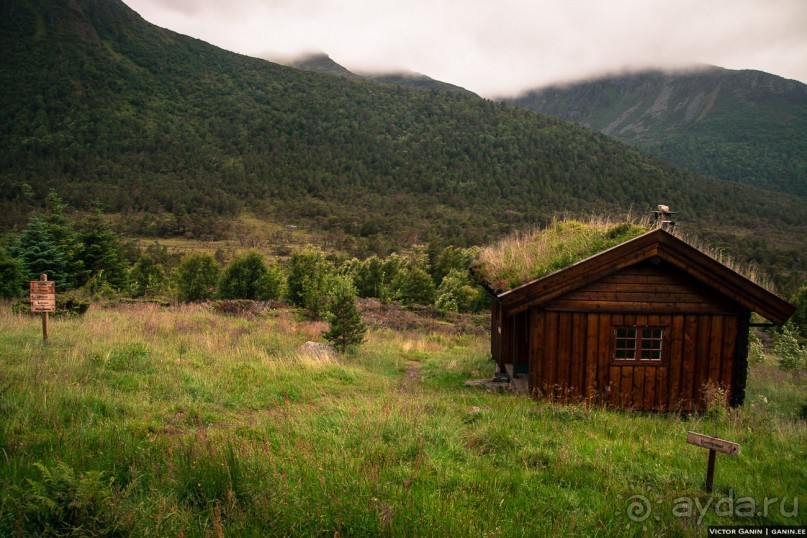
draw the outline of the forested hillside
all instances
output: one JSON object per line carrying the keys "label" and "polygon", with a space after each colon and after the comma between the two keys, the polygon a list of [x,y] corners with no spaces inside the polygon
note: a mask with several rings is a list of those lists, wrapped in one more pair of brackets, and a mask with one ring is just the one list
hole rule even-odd
{"label": "forested hillside", "polygon": [[325,54],[314,54],[305,56],[294,61],[289,65],[307,71],[335,75],[354,79],[363,78],[385,84],[417,89],[451,93],[456,93],[478,97],[473,93],[461,87],[448,83],[436,80],[422,74],[411,72],[393,72],[356,74],[337,63]]}
{"label": "forested hillside", "polygon": [[802,274],[807,243],[807,208],[796,198],[683,172],[606,137],[566,122],[475,97],[419,90],[311,73],[232,53],[149,24],[119,1],[1,0],[0,7],[0,224],[5,231],[22,225],[52,187],[74,208],[86,208],[96,199],[106,212],[122,214],[125,231],[135,234],[202,236],[217,221],[248,209],[260,216],[332,230],[344,237],[343,248],[358,254],[382,253],[423,240],[459,245],[481,244],[516,227],[544,220],[559,212],[646,212],[661,201],[678,210],[684,225],[716,245],[768,265],[791,282]]}
{"label": "forested hillside", "polygon": [[680,72],[649,71],[603,78],[569,85],[539,89],[507,101],[511,104],[579,123],[692,171],[800,195],[807,195],[807,85],[758,71],[735,71],[711,66]]}

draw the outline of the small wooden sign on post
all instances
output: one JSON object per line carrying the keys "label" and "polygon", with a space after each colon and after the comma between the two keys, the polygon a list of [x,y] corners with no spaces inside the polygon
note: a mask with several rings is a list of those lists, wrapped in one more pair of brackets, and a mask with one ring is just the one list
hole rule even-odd
{"label": "small wooden sign on post", "polygon": [[47,343],[49,334],[48,319],[48,313],[56,311],[55,281],[47,281],[47,274],[42,274],[39,281],[30,281],[30,293],[31,313],[42,313],[43,340]]}
{"label": "small wooden sign on post", "polygon": [[687,434],[687,443],[709,449],[709,456],[707,468],[706,485],[706,492],[712,492],[716,452],[720,452],[734,456],[739,456],[739,444],[721,439],[690,431]]}

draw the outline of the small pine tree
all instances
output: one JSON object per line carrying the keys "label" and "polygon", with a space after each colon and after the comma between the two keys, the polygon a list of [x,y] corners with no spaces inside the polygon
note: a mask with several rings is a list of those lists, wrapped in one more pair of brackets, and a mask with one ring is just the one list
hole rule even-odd
{"label": "small pine tree", "polygon": [[45,209],[41,217],[45,224],[49,236],[55,243],[64,260],[66,272],[62,286],[57,281],[57,289],[71,289],[83,286],[89,278],[89,274],[80,255],[81,244],[72,223],[64,213],[66,206],[55,191],[51,190],[45,200]]}
{"label": "small pine tree", "polygon": [[90,277],[103,278],[113,289],[120,290],[126,286],[127,280],[126,263],[121,254],[122,246],[117,235],[104,220],[100,209],[95,208],[79,224],[78,239],[81,245],[78,255]]}
{"label": "small pine tree", "polygon": [[355,299],[356,295],[355,288],[349,279],[342,277],[336,279],[334,293],[329,309],[328,316],[330,328],[322,335],[343,354],[349,345],[359,345],[364,342],[367,329],[356,307]]}
{"label": "small pine tree", "polygon": [[19,241],[13,250],[12,255],[22,262],[25,280],[39,280],[40,274],[47,274],[49,280],[56,282],[57,289],[61,291],[69,289],[69,273],[68,262],[66,254],[52,235],[48,224],[38,216],[33,218],[21,234]]}

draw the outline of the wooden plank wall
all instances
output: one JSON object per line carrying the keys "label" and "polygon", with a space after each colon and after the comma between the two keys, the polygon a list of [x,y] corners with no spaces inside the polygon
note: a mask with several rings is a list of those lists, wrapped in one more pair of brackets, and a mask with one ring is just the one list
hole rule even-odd
{"label": "wooden plank wall", "polygon": [[624,312],[739,313],[742,309],[737,305],[678,269],[668,264],[662,263],[655,265],[647,262],[630,267],[573,291],[542,305],[545,310],[569,311]]}
{"label": "wooden plank wall", "polygon": [[[555,311],[534,308],[531,317],[532,321],[531,348],[532,366],[530,374],[531,387],[541,395],[561,401],[586,401],[620,407],[649,410],[688,410],[705,406],[705,385],[710,384],[727,388],[729,399],[734,372],[739,316],[732,314],[666,314],[575,312]],[[652,366],[615,364],[612,359],[613,328],[617,326],[660,326],[665,328],[665,347],[666,359],[662,365]]]}
{"label": "wooden plank wall", "polygon": [[504,365],[501,361],[502,335],[502,310],[500,301],[494,297],[491,302],[491,347],[490,351],[493,359],[498,365]]}

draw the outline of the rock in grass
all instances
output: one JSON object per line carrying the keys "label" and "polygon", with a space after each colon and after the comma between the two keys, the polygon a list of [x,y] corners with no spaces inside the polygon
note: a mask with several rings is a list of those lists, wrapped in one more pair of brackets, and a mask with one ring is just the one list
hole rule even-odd
{"label": "rock in grass", "polygon": [[298,351],[301,355],[322,361],[331,361],[335,360],[337,356],[337,352],[335,348],[328,344],[309,341],[299,347]]}

